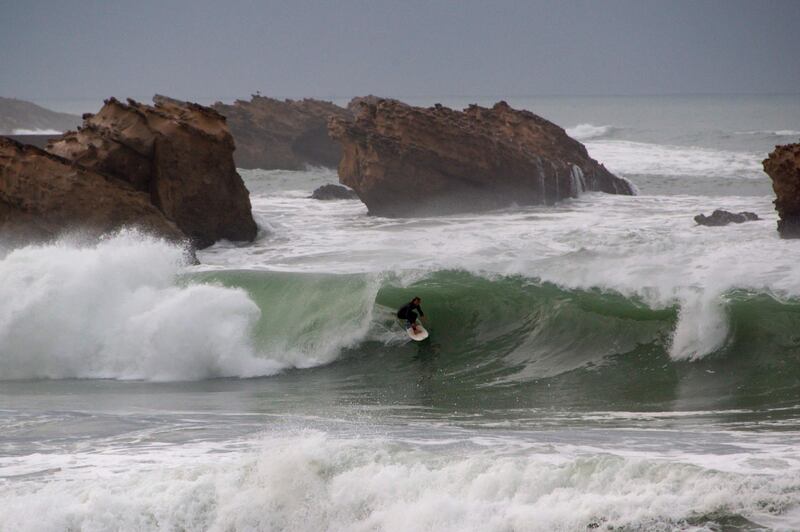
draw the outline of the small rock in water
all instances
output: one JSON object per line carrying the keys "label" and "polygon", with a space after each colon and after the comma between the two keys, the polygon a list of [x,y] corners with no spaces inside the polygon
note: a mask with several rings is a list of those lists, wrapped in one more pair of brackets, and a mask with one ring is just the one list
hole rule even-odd
{"label": "small rock in water", "polygon": [[331,184],[327,184],[320,187],[313,191],[311,198],[319,200],[328,200],[351,199],[358,199],[357,194],[352,190],[343,186]]}
{"label": "small rock in water", "polygon": [[754,213],[745,211],[738,213],[734,213],[722,210],[715,210],[709,217],[701,213],[693,218],[699,225],[712,226],[723,226],[732,223],[742,223],[748,221],[759,220],[759,217]]}

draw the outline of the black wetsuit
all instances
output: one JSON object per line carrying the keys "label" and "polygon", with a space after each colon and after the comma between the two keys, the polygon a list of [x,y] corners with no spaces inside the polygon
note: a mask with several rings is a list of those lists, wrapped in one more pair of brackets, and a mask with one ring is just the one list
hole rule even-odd
{"label": "black wetsuit", "polygon": [[419,305],[409,302],[401,308],[399,310],[397,313],[398,318],[403,319],[407,321],[407,326],[409,327],[413,326],[416,322],[418,316],[415,311],[419,311],[419,316],[424,316],[424,313]]}

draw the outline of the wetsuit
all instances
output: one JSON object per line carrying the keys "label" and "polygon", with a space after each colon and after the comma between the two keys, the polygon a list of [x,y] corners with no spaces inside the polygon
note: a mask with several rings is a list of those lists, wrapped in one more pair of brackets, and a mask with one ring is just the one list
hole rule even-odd
{"label": "wetsuit", "polygon": [[407,324],[407,328],[412,327],[416,322],[418,316],[415,311],[419,311],[419,316],[424,316],[424,313],[419,305],[409,302],[401,308],[399,310],[397,313],[398,318],[406,320]]}

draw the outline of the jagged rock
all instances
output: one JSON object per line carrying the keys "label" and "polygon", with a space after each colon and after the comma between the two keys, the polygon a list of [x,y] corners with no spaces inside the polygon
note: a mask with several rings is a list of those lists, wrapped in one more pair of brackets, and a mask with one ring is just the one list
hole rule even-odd
{"label": "jagged rock", "polygon": [[330,184],[326,184],[314,190],[311,196],[312,199],[325,200],[359,199],[358,198],[357,194],[352,190],[339,185]]}
{"label": "jagged rock", "polygon": [[0,138],[0,238],[6,242],[20,243],[49,239],[66,232],[76,231],[93,236],[112,231],[125,226],[138,227],[176,241],[184,239],[184,234],[153,205],[148,194],[135,189],[130,184],[85,168],[33,146],[25,145],[9,139]]}
{"label": "jagged rock", "polygon": [[235,161],[238,167],[247,168],[300,170],[310,165],[334,167],[339,163],[341,152],[340,146],[328,136],[327,121],[332,116],[350,117],[350,112],[330,102],[311,99],[295,100],[280,100],[254,95],[250,101],[238,100],[230,106],[217,101],[212,107],[226,117],[236,143]]}
{"label": "jagged rock", "polygon": [[800,238],[800,143],[778,146],[763,162],[764,171],[770,176],[776,196],[775,205],[779,215],[778,228],[779,234],[784,238]]}
{"label": "jagged rock", "polygon": [[370,214],[400,217],[493,209],[515,204],[547,204],[576,195],[585,190],[632,195],[635,191],[630,183],[615,176],[589,156],[584,146],[568,136],[562,128],[532,113],[513,109],[502,101],[489,108],[473,105],[460,112],[439,105],[429,108],[413,107],[394,100],[380,100],[372,104],[368,100],[361,103],[355,120],[333,117],[329,125],[330,134],[342,144],[343,154],[339,167],[340,182],[354,189],[368,207]]}
{"label": "jagged rock", "polygon": [[258,231],[252,216],[249,194],[236,170],[233,160],[234,143],[223,116],[208,107],[157,97],[155,107],[128,100],[127,105],[111,97],[97,114],[85,114],[83,127],[74,132],[69,132],[48,146],[50,152],[70,160],[90,170],[109,175],[126,182],[148,195],[152,203],[181,229],[197,247],[205,247],[220,239],[243,241],[253,239]]}
{"label": "jagged rock", "polygon": [[759,217],[754,213],[745,211],[738,213],[734,213],[723,210],[715,210],[709,217],[701,213],[693,218],[699,225],[712,226],[723,226],[732,223],[741,223],[749,221],[759,220]]}
{"label": "jagged rock", "polygon": [[363,105],[375,105],[382,100],[395,102],[403,104],[398,100],[388,98],[384,98],[370,94],[370,95],[355,97],[351,99],[347,106],[348,111],[354,116],[359,113]]}

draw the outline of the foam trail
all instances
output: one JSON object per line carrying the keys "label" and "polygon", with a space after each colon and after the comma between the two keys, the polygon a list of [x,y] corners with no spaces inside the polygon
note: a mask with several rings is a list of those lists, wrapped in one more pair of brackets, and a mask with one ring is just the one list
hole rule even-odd
{"label": "foam trail", "polygon": [[15,135],[58,135],[62,133],[61,131],[53,129],[14,129],[12,134]]}
{"label": "foam trail", "polygon": [[703,178],[718,177],[760,179],[764,177],[760,162],[763,156],[758,154],[685,146],[663,145],[620,140],[596,140],[586,144],[590,155],[605,165],[613,172],[631,175],[694,176]]}
{"label": "foam trail", "polygon": [[557,453],[551,446],[527,444],[525,454],[488,452],[471,447],[443,455],[432,449],[370,438],[338,439],[318,431],[305,431],[300,434],[266,438],[251,451],[214,453],[200,444],[128,454],[90,453],[42,456],[39,466],[50,471],[47,482],[19,482],[0,485],[0,528],[19,531],[80,529],[85,530],[336,530],[555,531],[598,529],[686,529],[686,519],[719,512],[746,516],[763,525],[780,527],[780,516],[798,505],[796,470],[759,470],[757,475],[703,466],[669,460],[591,452],[572,445]]}
{"label": "foam trail", "polygon": [[605,136],[606,135],[613,131],[613,127],[609,125],[598,126],[587,123],[583,123],[570,128],[566,128],[566,133],[570,136],[577,140],[583,140]]}
{"label": "foam trail", "polygon": [[189,380],[227,376],[251,376],[273,374],[286,364],[259,357],[251,342],[251,332],[260,315],[259,309],[243,290],[204,284],[178,285],[175,280],[183,265],[183,250],[161,240],[126,232],[92,246],[82,247],[63,241],[51,245],[31,246],[11,251],[0,262],[0,379],[41,378],[107,378],[161,380]]}

